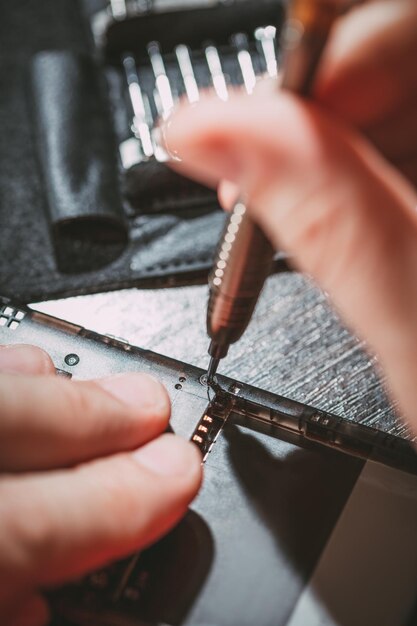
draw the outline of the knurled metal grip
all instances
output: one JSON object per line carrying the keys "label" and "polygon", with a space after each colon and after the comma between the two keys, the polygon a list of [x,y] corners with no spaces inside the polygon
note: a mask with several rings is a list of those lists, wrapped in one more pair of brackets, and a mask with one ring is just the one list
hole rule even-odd
{"label": "knurled metal grip", "polygon": [[217,343],[235,343],[243,333],[251,317],[260,293],[266,279],[271,272],[274,253],[274,249],[262,231],[252,220],[248,215],[246,207],[242,202],[237,202],[228,220],[216,254],[214,265],[209,281],[210,293],[207,322],[209,336]]}

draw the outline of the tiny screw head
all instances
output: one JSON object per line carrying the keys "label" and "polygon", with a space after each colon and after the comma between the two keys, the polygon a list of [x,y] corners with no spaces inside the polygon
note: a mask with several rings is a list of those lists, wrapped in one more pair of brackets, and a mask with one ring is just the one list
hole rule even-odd
{"label": "tiny screw head", "polygon": [[[200,378],[200,383],[201,385],[206,387],[209,386],[208,383],[208,378],[207,374],[203,374]],[[218,382],[217,376],[215,375],[212,380],[210,386],[213,383],[217,384]]]}
{"label": "tiny screw head", "polygon": [[182,385],[179,383],[175,385],[175,389],[180,390],[182,389]]}
{"label": "tiny screw head", "polygon": [[76,354],[67,354],[65,358],[65,363],[69,366],[74,366],[78,364],[80,360],[79,356]]}

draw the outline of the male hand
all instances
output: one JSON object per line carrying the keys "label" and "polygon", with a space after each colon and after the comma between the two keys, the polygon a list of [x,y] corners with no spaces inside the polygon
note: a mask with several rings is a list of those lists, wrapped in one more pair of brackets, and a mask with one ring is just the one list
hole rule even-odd
{"label": "male hand", "polygon": [[163,129],[168,150],[183,161],[172,163],[176,168],[209,185],[220,185],[220,198],[226,208],[232,204],[239,189],[252,215],[275,245],[290,252],[299,268],[312,275],[329,294],[346,323],[363,338],[377,355],[404,416],[417,428],[416,406],[417,344],[417,195],[412,183],[417,184],[417,74],[414,67],[417,54],[417,3],[413,0],[374,0],[363,4],[339,20],[325,54],[315,89],[316,105],[279,90],[276,84],[262,83],[252,97],[234,92],[226,104],[209,95],[197,106],[181,105]]}
{"label": "male hand", "polygon": [[201,457],[196,447],[172,435],[162,434],[167,427],[170,411],[168,395],[160,383],[145,374],[130,374],[89,382],[73,382],[54,376],[54,366],[46,353],[31,346],[0,347],[0,499],[0,623],[4,626],[43,626],[48,621],[48,608],[41,594],[42,590],[80,576],[88,571],[147,546],[169,530],[183,515],[201,483]]}

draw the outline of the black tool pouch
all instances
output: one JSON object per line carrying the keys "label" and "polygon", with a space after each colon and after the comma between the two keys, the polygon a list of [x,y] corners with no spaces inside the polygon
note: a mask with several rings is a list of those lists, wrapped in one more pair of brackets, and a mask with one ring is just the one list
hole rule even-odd
{"label": "black tool pouch", "polygon": [[[134,127],[134,114],[124,63],[127,54],[134,59],[146,103],[150,130],[161,112],[155,88],[155,77],[147,50],[149,42],[158,41],[175,101],[187,91],[174,52],[179,43],[188,46],[199,91],[213,84],[203,49],[211,44],[219,51],[228,85],[242,84],[243,77],[231,39],[235,33],[246,33],[255,74],[265,73],[265,61],[252,33],[270,23],[279,28],[284,18],[281,0],[238,0],[228,3],[203,1],[190,3],[157,2],[46,0],[41,3],[0,1],[0,121],[2,129],[0,147],[0,292],[26,302],[126,287],[188,284],[205,280],[224,221],[214,192],[171,171],[162,159],[144,155]],[[285,260],[279,258],[278,267],[285,267]]]}

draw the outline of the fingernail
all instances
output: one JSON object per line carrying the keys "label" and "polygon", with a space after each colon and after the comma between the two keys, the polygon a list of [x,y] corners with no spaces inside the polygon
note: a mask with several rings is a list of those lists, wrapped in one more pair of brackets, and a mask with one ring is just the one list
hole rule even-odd
{"label": "fingernail", "polygon": [[176,110],[175,108],[174,110],[167,119],[163,120],[158,127],[154,129],[154,136],[157,142],[165,151],[168,156],[169,160],[176,162],[181,162],[182,160],[178,151],[178,150],[171,145],[168,138],[169,134],[170,127],[172,122],[172,118]]}
{"label": "fingernail", "polygon": [[181,476],[194,473],[200,470],[202,458],[196,446],[174,435],[167,434],[162,436],[138,450],[133,456],[136,461],[146,468],[159,475],[164,476]]}
{"label": "fingernail", "polygon": [[39,348],[28,345],[19,344],[0,347],[0,371],[15,374],[41,374],[52,373],[54,370],[51,360],[45,352]]}
{"label": "fingernail", "polygon": [[182,162],[182,157],[177,148],[170,140],[171,128],[175,129],[178,125],[178,113],[185,109],[188,115],[190,111],[199,106],[199,102],[190,104],[184,96],[176,104],[167,116],[160,120],[159,124],[154,130],[154,135],[157,141],[163,148],[172,162]]}
{"label": "fingernail", "polygon": [[162,384],[150,375],[142,373],[128,373],[97,380],[97,384],[118,400],[131,407],[136,408],[140,406],[142,412],[150,412],[160,414],[165,414],[170,412],[170,404],[168,395]]}

